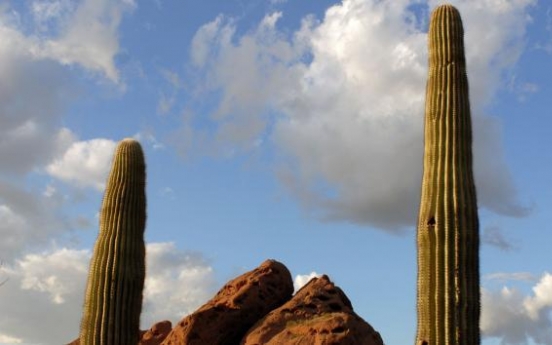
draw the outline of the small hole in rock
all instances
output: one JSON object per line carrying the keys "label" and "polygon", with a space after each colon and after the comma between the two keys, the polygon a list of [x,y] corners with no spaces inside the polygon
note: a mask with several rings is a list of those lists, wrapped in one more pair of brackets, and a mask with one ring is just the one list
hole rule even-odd
{"label": "small hole in rock", "polygon": [[330,303],[329,305],[330,309],[332,309],[334,311],[340,311],[342,310],[341,305],[340,305],[337,303]]}
{"label": "small hole in rock", "polygon": [[330,297],[321,294],[321,295],[316,296],[316,298],[322,301],[326,301],[330,300]]}

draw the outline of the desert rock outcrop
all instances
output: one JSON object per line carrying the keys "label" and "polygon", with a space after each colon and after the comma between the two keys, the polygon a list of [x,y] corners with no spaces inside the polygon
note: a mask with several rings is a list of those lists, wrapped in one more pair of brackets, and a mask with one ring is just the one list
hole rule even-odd
{"label": "desert rock outcrop", "polygon": [[267,260],[257,268],[234,279],[228,283],[208,302],[192,314],[186,317],[174,327],[172,331],[162,344],[167,345],[221,345],[238,344],[250,327],[261,318],[290,299],[293,292],[293,284],[290,272],[283,264],[273,260]]}
{"label": "desert rock outcrop", "polygon": [[142,331],[141,335],[141,339],[139,345],[157,345],[161,344],[172,330],[172,325],[170,321],[162,321],[155,324],[147,331]]}
{"label": "desert rock outcrop", "polygon": [[[332,283],[326,275],[319,278],[314,278],[293,296],[293,284],[290,272],[283,264],[273,260],[267,260],[257,268],[230,281],[208,302],[193,313],[185,317],[171,329],[171,321],[164,321],[154,324],[149,331],[141,331],[139,345],[324,345],[383,345],[382,337],[370,325],[354,312],[352,304],[343,291]],[[68,345],[79,345],[78,339]]]}
{"label": "desert rock outcrop", "polygon": [[240,345],[274,345],[278,344],[297,345],[328,345],[332,344],[349,345],[384,345],[380,335],[373,328],[354,312],[351,303],[341,289],[333,284],[326,275],[319,278],[314,278],[300,290],[296,294],[290,301],[271,312],[250,329]]}

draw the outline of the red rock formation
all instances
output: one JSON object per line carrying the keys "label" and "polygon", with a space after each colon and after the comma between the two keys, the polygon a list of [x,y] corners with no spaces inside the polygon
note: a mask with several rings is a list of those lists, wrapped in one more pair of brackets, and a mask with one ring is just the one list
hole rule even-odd
{"label": "red rock formation", "polygon": [[243,336],[252,325],[273,309],[278,307],[290,299],[293,292],[293,283],[289,270],[282,264],[273,260],[267,260],[257,268],[234,279],[228,283],[208,302],[194,313],[186,317],[177,324],[162,344],[167,345],[224,345],[239,344]]}
{"label": "red rock formation", "polygon": [[171,331],[172,327],[171,321],[162,321],[155,324],[147,331],[141,331],[141,339],[138,345],[158,345],[162,343]]}
{"label": "red rock formation", "polygon": [[[227,283],[211,300],[192,314],[186,317],[171,330],[171,321],[164,321],[154,324],[150,330],[141,332],[141,339],[138,345],[309,345],[384,345],[380,335],[367,323],[354,312],[350,301],[340,288],[335,286],[327,276],[313,279],[292,297],[293,285],[291,276],[287,268],[281,263],[271,260],[267,260],[254,270],[240,276]],[[78,339],[67,345],[79,345]]]}
{"label": "red rock formation", "polygon": [[271,312],[251,328],[241,342],[242,345],[275,345],[279,344],[294,345],[328,345],[332,344],[349,345],[384,345],[380,335],[367,323],[355,313],[349,300],[340,288],[334,285],[326,275],[319,278],[314,278],[306,285],[287,303]]}

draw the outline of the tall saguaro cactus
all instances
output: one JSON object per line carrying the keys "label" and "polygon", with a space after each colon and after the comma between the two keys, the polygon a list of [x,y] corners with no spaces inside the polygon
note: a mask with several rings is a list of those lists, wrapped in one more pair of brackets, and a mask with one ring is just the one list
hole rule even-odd
{"label": "tall saguaro cactus", "polygon": [[472,134],[463,38],[463,27],[459,11],[451,5],[442,5],[435,9],[431,16],[429,31],[429,73],[426,94],[424,167],[421,202],[417,233],[418,259],[418,283],[417,306],[418,319],[416,345],[476,345],[480,343],[479,319],[480,314],[479,267],[479,230],[476,195],[472,170]]}
{"label": "tall saguaro cactus", "polygon": [[145,276],[145,253],[144,234],[146,218],[145,171],[145,162],[143,152],[139,143],[132,139],[125,139],[119,143],[115,153],[102,204],[100,216],[100,230],[95,245],[88,278],[80,336],[80,345],[128,345],[137,344],[139,337],[139,324],[142,302],[142,294]]}

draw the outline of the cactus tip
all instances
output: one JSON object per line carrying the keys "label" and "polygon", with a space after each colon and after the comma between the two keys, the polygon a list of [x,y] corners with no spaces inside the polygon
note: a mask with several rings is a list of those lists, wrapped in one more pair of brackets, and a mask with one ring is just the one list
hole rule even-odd
{"label": "cactus tip", "polygon": [[129,137],[122,139],[120,142],[120,144],[133,144],[138,143],[139,145],[139,142],[135,139],[131,137]]}

